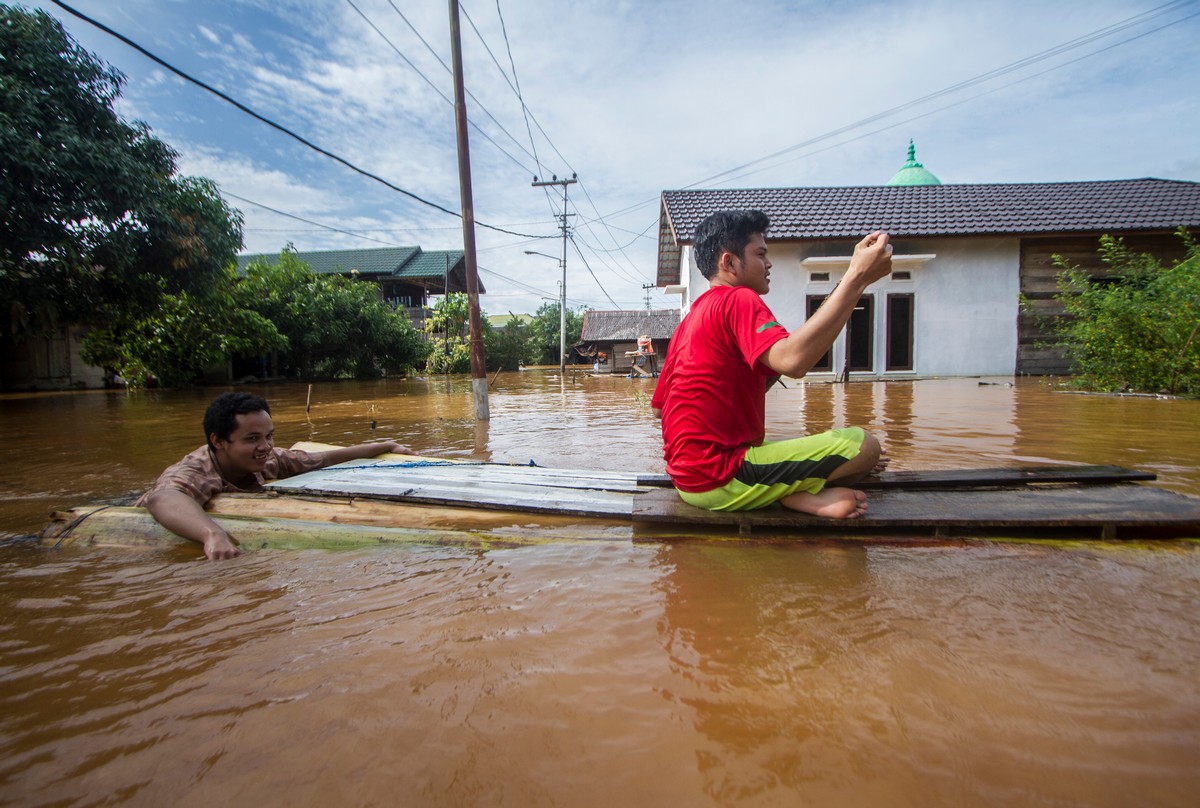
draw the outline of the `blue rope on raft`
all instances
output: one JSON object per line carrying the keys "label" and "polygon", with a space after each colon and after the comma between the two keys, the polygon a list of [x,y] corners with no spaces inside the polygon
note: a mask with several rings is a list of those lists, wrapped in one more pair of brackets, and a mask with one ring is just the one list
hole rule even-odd
{"label": "blue rope on raft", "polygon": [[335,468],[329,467],[317,471],[330,470],[337,471],[357,469],[406,468],[469,466],[504,466],[527,467],[540,467],[532,458],[527,464],[515,463],[496,463],[488,461],[461,461],[439,460],[424,460],[389,463],[367,464],[352,466],[339,465]]}

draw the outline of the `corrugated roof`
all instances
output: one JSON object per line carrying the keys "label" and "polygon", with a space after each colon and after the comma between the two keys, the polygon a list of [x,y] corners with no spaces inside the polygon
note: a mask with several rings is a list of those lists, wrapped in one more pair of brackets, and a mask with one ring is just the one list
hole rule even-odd
{"label": "corrugated roof", "polygon": [[648,336],[652,339],[670,339],[680,322],[680,312],[676,310],[660,310],[611,311],[587,311],[584,315],[581,340],[585,342],[603,342],[634,341],[641,336]]}
{"label": "corrugated roof", "polygon": [[696,226],[707,214],[724,209],[760,209],[771,218],[770,239],[816,239],[857,238],[879,228],[896,238],[931,236],[1063,234],[1172,230],[1177,227],[1200,228],[1200,183],[1148,178],[1131,180],[1051,183],[786,188],[664,191],[663,209],[678,243],[691,243]]}

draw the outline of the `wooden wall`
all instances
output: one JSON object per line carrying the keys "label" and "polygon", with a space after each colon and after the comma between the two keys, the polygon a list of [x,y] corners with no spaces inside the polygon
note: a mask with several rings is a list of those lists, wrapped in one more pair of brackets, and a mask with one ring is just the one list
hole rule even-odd
{"label": "wooden wall", "polygon": [[[1051,344],[1053,339],[1049,325],[1057,318],[1063,316],[1062,307],[1053,298],[1057,291],[1056,276],[1060,270],[1051,262],[1054,255],[1061,256],[1096,278],[1110,275],[1112,269],[1099,258],[1099,236],[1063,236],[1022,239],[1020,261],[1020,291],[1033,310],[1021,310],[1018,323],[1018,351],[1016,372],[1025,375],[1062,375],[1070,373],[1070,364],[1061,350]],[[1185,256],[1185,250],[1181,240],[1173,234],[1155,235],[1129,235],[1124,237],[1125,244],[1136,252],[1153,254],[1167,265]]]}

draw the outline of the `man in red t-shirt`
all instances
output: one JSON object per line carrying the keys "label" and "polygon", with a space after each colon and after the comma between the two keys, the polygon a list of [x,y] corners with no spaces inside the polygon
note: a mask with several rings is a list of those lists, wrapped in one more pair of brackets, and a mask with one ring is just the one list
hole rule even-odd
{"label": "man in red t-shirt", "polygon": [[867,510],[865,493],[836,485],[851,483],[869,473],[879,463],[881,450],[878,440],[857,426],[779,442],[765,442],[765,393],[773,376],[802,377],[829,350],[867,286],[891,272],[891,250],[887,235],[876,230],[857,244],[845,277],[816,313],[789,335],[760,298],[768,292],[770,267],[764,235],[770,219],[760,211],[721,211],[708,216],[696,229],[693,250],[698,267],[711,286],[695,302],[673,336],[651,405],[661,417],[667,471],[684,501],[711,510],[751,510],[776,502],[797,511],[833,518],[856,518]]}

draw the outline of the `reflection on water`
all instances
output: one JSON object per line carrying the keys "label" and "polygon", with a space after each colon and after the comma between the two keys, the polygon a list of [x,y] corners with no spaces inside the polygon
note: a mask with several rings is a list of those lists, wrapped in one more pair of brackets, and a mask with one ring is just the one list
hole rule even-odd
{"label": "reflection on water", "polygon": [[[340,552],[258,552],[221,565],[197,561],[195,548],[46,551],[24,545],[0,547],[0,804],[241,804],[572,805],[1192,805],[1200,787],[1200,701],[1194,681],[1200,654],[1200,554],[1192,543],[1043,545],[980,543],[926,547],[699,541],[667,543],[583,542],[484,550],[429,545]],[[1115,463],[1154,470],[1165,487],[1200,495],[1200,404],[1187,402],[1057,395],[1032,385],[950,380],[901,384],[791,385],[770,395],[770,437],[861,422],[882,436],[896,469],[1044,462]],[[662,470],[655,422],[645,406],[645,382],[502,373],[492,389],[490,424],[475,424],[466,379],[314,385],[311,413],[304,385],[268,388],[281,443],[395,437],[428,454],[556,465]],[[197,421],[212,391],[137,394],[83,393],[1,397],[0,531],[34,531],[50,509],[138,489],[202,439]]]}

